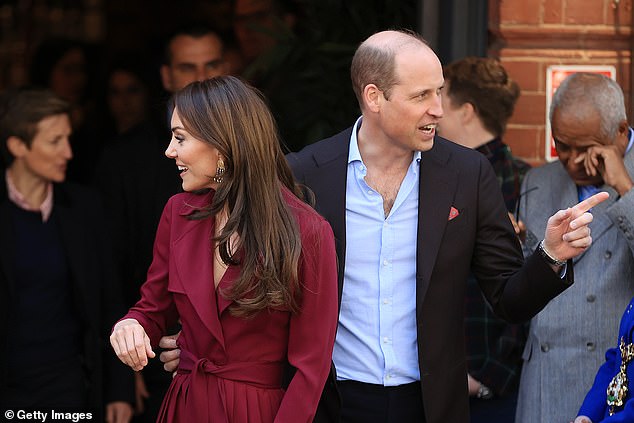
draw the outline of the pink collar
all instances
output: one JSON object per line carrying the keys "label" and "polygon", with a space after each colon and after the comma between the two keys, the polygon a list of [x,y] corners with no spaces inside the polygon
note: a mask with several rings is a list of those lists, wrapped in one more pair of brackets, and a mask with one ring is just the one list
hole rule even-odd
{"label": "pink collar", "polygon": [[17,190],[11,178],[8,168],[5,173],[6,180],[9,199],[19,207],[28,211],[37,211],[41,212],[43,222],[45,222],[49,219],[52,212],[53,204],[53,184],[48,182],[46,197],[39,208],[34,208],[29,205],[25,199],[24,195]]}

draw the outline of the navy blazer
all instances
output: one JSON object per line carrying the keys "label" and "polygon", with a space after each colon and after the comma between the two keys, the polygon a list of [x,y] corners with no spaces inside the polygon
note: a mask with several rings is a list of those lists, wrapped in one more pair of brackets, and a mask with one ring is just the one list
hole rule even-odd
{"label": "navy blazer", "polygon": [[[83,364],[88,378],[87,395],[90,407],[100,413],[105,403],[115,401],[134,402],[133,372],[119,361],[109,344],[108,335],[113,324],[125,313],[119,293],[119,288],[114,279],[111,247],[106,236],[105,221],[98,196],[83,187],[69,183],[54,184],[54,210],[68,261],[73,289],[73,305],[81,321],[83,348]],[[0,171],[0,333],[6,334],[11,323],[11,304],[15,303],[13,264],[10,260],[14,235],[11,227],[10,208],[4,171]],[[0,336],[0,391],[7,379],[7,345],[12,340]]]}
{"label": "navy blazer", "polygon": [[[490,164],[482,154],[436,136],[433,149],[422,153],[420,166],[419,203],[416,266],[416,309],[419,363],[425,413],[428,423],[468,422],[468,398],[464,322],[464,300],[467,275],[473,271],[485,296],[497,315],[511,322],[524,322],[538,312],[553,298],[572,284],[573,274],[570,261],[565,279],[559,278],[538,254],[529,257],[525,264],[517,237],[510,222],[498,183]],[[288,154],[287,159],[297,180],[315,193],[316,210],[330,222],[335,235],[339,269],[339,295],[341,300],[346,243],[345,218],[346,179],[349,145],[352,127],[336,135],[308,146],[299,152]],[[333,370],[330,380],[326,384],[316,421],[338,422],[340,403]],[[458,216],[448,219],[452,207],[458,210]]]}

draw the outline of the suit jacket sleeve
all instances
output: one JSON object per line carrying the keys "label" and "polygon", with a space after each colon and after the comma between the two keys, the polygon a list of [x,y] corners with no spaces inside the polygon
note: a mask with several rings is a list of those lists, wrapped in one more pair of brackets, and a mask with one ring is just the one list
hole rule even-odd
{"label": "suit jacket sleeve", "polygon": [[287,389],[275,419],[275,423],[290,422],[312,422],[325,382],[330,370],[332,353],[338,317],[337,282],[337,267],[333,233],[328,223],[321,218],[313,225],[307,225],[306,234],[302,234],[302,254],[300,264],[300,281],[302,285],[301,311],[291,317],[288,344],[288,361],[296,371]]}
{"label": "suit jacket sleeve", "polygon": [[151,341],[152,346],[156,347],[162,335],[166,332],[167,328],[171,327],[177,323],[178,314],[171,295],[168,291],[170,242],[171,234],[171,224],[174,200],[172,198],[165,207],[158,226],[153,252],[153,260],[148,272],[147,279],[141,288],[141,298],[130,310],[124,318],[134,318],[143,326]]}
{"label": "suit jacket sleeve", "polygon": [[472,264],[472,268],[484,294],[497,315],[511,322],[521,323],[528,320],[544,308],[549,301],[569,287],[573,282],[572,262],[570,260],[564,279],[555,273],[537,252],[530,255],[522,267],[522,255],[519,241],[515,235],[507,215],[496,177],[490,165],[487,163],[481,167],[477,212],[477,234]]}

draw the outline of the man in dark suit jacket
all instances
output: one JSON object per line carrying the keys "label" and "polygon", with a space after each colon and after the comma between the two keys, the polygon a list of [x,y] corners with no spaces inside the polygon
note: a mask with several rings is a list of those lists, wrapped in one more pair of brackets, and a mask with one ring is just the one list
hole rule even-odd
{"label": "man in dark suit jacket", "polygon": [[[336,238],[339,263],[340,317],[333,359],[336,371],[324,390],[321,413],[316,420],[351,422],[468,422],[468,402],[464,331],[464,297],[469,270],[477,276],[482,291],[497,314],[510,321],[526,321],[573,282],[572,264],[565,261],[583,251],[591,242],[586,225],[591,219],[587,203],[559,212],[550,218],[545,238],[538,251],[524,263],[520,246],[508,216],[495,174],[483,155],[435,136],[435,127],[443,114],[439,95],[444,82],[440,62],[431,49],[414,33],[387,31],[375,34],[362,43],[353,58],[351,76],[363,115],[353,127],[287,157],[296,177],[315,193],[316,209],[331,222]],[[601,202],[607,195],[602,194],[591,201]]]}

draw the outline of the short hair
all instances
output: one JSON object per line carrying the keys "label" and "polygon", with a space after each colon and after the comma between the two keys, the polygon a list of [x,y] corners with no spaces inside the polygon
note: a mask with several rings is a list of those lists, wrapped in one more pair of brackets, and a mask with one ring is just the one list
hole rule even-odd
{"label": "short hair", "polygon": [[363,90],[369,84],[374,84],[383,92],[386,99],[389,99],[390,91],[393,86],[398,82],[395,72],[395,58],[396,54],[400,48],[412,42],[419,43],[428,46],[427,41],[419,34],[410,30],[402,29],[394,31],[405,36],[406,43],[392,43],[379,47],[372,43],[365,41],[360,44],[353,57],[351,65],[351,73],[352,87],[361,108],[363,108]]}
{"label": "short hair", "polygon": [[623,92],[620,86],[613,80],[605,75],[594,73],[580,72],[568,76],[559,86],[553,96],[549,113],[551,124],[555,111],[562,111],[580,119],[586,116],[589,108],[600,115],[600,134],[612,140],[618,132],[620,124],[627,119]]}
{"label": "short hair", "polygon": [[466,103],[472,104],[484,127],[498,137],[504,133],[508,120],[512,116],[520,91],[519,85],[509,77],[506,71],[499,61],[492,58],[468,57],[445,66],[443,74],[448,84],[446,94],[454,105],[459,106]]}
{"label": "short hair", "polygon": [[179,27],[168,36],[163,53],[163,65],[171,65],[172,58],[173,55],[171,49],[172,42],[178,37],[182,36],[186,36],[197,39],[201,38],[208,35],[214,36],[218,38],[223,45],[222,40],[218,33],[208,26],[204,24],[195,23],[181,26]]}
{"label": "short hair", "polygon": [[0,151],[3,161],[6,166],[10,165],[14,158],[7,148],[7,141],[9,137],[14,136],[20,138],[29,149],[37,132],[37,125],[44,119],[48,117],[63,114],[68,114],[70,110],[69,104],[50,91],[45,89],[29,87],[8,90],[0,96]]}

